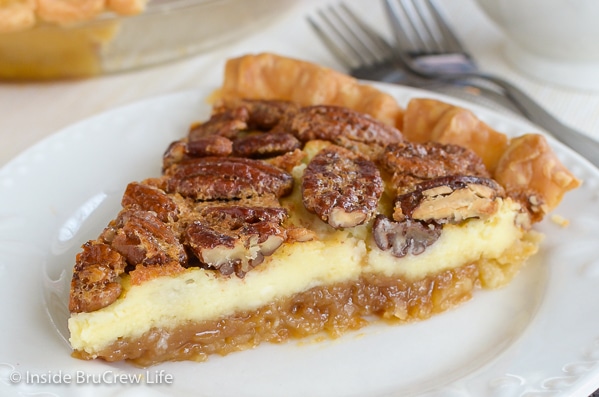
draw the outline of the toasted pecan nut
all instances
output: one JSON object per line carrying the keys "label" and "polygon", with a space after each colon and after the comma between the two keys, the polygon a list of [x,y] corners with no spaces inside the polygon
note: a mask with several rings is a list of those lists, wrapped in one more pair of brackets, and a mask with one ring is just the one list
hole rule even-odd
{"label": "toasted pecan nut", "polygon": [[132,182],[127,187],[122,198],[121,203],[123,208],[147,211],[153,211],[162,222],[171,222],[177,220],[179,211],[178,207],[174,200],[163,191],[156,187],[142,183],[136,182]]}
{"label": "toasted pecan nut", "polygon": [[278,156],[295,150],[300,148],[301,144],[293,135],[286,133],[260,133],[238,138],[232,144],[233,148],[232,151],[234,156],[252,158],[262,158]]}
{"label": "toasted pecan nut", "polygon": [[398,221],[408,218],[425,221],[434,221],[438,223],[457,223],[470,218],[477,218],[486,219],[497,211],[498,205],[496,198],[504,195],[503,189],[498,183],[491,179],[471,176],[448,176],[428,180],[415,185],[412,191],[399,196],[395,200],[395,210],[392,218]]}
{"label": "toasted pecan nut", "polygon": [[352,227],[364,223],[373,215],[383,191],[382,179],[378,170],[374,163],[341,147],[331,145],[321,150],[310,162],[305,170],[302,185],[302,197],[304,205],[308,210],[315,213],[325,222],[335,228],[341,228]]}
{"label": "toasted pecan nut", "polygon": [[455,145],[430,142],[418,144],[405,141],[387,146],[381,158],[381,163],[384,169],[392,175],[392,183],[399,195],[412,190],[412,186],[423,181],[451,175],[468,175],[489,178],[490,176],[480,158],[471,150]]}
{"label": "toasted pecan nut", "polygon": [[247,122],[249,117],[247,110],[242,107],[228,110],[213,114],[210,119],[203,123],[199,123],[192,126],[188,134],[188,137],[190,141],[196,140],[200,138],[212,135],[217,135],[232,138],[236,136],[239,132],[247,129]]}
{"label": "toasted pecan nut", "polygon": [[71,285],[71,290],[69,302],[69,309],[71,313],[91,312],[107,306],[116,301],[123,289],[117,279],[125,271],[126,263],[122,255],[105,244],[90,241],[83,245],[83,250],[77,255]]}
{"label": "toasted pecan nut", "polygon": [[187,152],[190,156],[195,157],[217,156],[221,156],[225,157],[233,153],[233,142],[229,139],[223,136],[215,135],[207,135],[209,136],[199,137],[189,141],[186,146]]}
{"label": "toasted pecan nut", "polygon": [[237,205],[229,205],[209,206],[200,210],[200,215],[202,220],[212,225],[221,225],[225,224],[232,230],[237,229],[248,223],[255,223],[264,221],[273,222],[280,224],[286,219],[288,215],[287,210],[281,207],[253,207]]}
{"label": "toasted pecan nut", "polygon": [[298,111],[300,107],[299,105],[290,101],[274,100],[244,100],[244,105],[248,110],[250,117],[248,124],[249,128],[267,131],[273,128],[286,117],[290,117]]}
{"label": "toasted pecan nut", "polygon": [[293,179],[291,175],[280,169],[259,160],[229,157],[205,157],[183,161],[174,165],[166,171],[167,179],[167,193],[177,192],[183,196],[197,200],[235,199],[252,197],[267,194],[272,194],[281,197],[290,193],[293,185]]}
{"label": "toasted pecan nut", "polygon": [[111,247],[125,257],[127,263],[133,266],[144,265],[158,265],[181,264],[186,262],[186,253],[175,232],[166,224],[159,219],[153,212],[136,210],[123,210],[113,223],[114,237],[111,242]]}
{"label": "toasted pecan nut", "polygon": [[277,125],[284,117],[288,117],[294,114],[299,109],[299,105],[291,101],[275,100],[266,100],[238,99],[236,100],[230,100],[222,103],[214,109],[218,112],[225,111],[231,109],[244,108],[248,114],[247,126],[249,130],[269,131]]}
{"label": "toasted pecan nut", "polygon": [[[186,246],[190,247],[194,255],[203,263],[213,268],[219,269],[222,266],[228,263],[237,264],[246,253],[243,245],[237,247],[235,237],[220,232],[198,221],[193,221],[185,230],[183,235]],[[232,273],[226,267],[223,274],[227,275]],[[222,255],[227,253],[227,257]]]}
{"label": "toasted pecan nut", "polygon": [[424,252],[428,246],[432,245],[441,236],[442,226],[434,222],[426,223],[410,219],[406,219],[400,222],[395,222],[380,214],[375,219],[373,226],[373,237],[377,245],[381,250],[388,251],[394,256],[399,257],[403,257],[407,255],[418,255]]}
{"label": "toasted pecan nut", "polygon": [[163,171],[167,169],[174,164],[178,163],[184,160],[189,158],[187,151],[187,138],[181,140],[175,141],[170,144],[166,150],[163,155]]}
{"label": "toasted pecan nut", "polygon": [[163,172],[174,164],[196,157],[203,157],[214,156],[225,157],[231,155],[233,150],[233,144],[231,140],[223,136],[217,135],[207,135],[198,137],[193,140],[186,138],[171,143],[163,155]]}
{"label": "toasted pecan nut", "polygon": [[281,224],[287,217],[287,211],[281,208],[247,207],[225,204],[203,208],[199,215],[199,220],[193,221],[184,232],[185,243],[202,263],[211,268],[218,269],[224,276],[234,273],[239,277],[243,277],[250,270],[262,262],[265,256],[271,255],[286,239],[286,233]]}
{"label": "toasted pecan nut", "polygon": [[274,130],[292,133],[302,142],[313,140],[327,140],[344,146],[349,141],[364,143],[372,143],[385,145],[403,140],[401,132],[395,128],[381,122],[365,114],[357,112],[347,108],[335,106],[318,105],[301,108],[297,113],[281,122]]}

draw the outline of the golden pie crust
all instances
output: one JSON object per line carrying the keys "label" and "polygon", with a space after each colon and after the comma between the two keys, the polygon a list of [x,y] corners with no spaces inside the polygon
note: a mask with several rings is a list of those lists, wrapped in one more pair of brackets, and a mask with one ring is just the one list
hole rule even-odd
{"label": "golden pie crust", "polygon": [[391,96],[369,85],[363,84],[351,77],[309,62],[264,53],[256,55],[240,57],[229,60],[225,67],[224,82],[218,95],[224,100],[239,99],[271,99],[291,101],[304,106],[320,104],[343,106],[370,115],[383,122],[392,125],[401,125],[403,116],[403,109]]}

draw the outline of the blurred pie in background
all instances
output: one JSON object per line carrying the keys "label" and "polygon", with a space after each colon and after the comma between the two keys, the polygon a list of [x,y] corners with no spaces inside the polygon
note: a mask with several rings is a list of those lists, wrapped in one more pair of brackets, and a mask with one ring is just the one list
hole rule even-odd
{"label": "blurred pie in background", "polygon": [[295,0],[21,0],[0,0],[0,80],[42,80],[68,78],[81,78],[134,69],[157,64],[192,55],[242,36],[259,27],[288,9]]}

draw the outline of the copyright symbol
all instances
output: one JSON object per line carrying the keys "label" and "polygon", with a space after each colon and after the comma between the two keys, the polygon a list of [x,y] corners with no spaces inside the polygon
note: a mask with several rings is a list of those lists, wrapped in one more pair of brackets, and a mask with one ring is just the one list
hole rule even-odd
{"label": "copyright symbol", "polygon": [[16,383],[20,383],[22,379],[22,376],[20,372],[14,371],[9,375],[9,378],[10,382],[16,384]]}

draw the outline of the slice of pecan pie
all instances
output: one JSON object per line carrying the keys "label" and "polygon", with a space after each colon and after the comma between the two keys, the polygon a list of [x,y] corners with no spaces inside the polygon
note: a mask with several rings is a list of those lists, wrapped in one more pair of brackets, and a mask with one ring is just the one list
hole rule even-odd
{"label": "slice of pecan pie", "polygon": [[224,84],[210,119],[192,126],[186,136],[168,146],[163,159],[163,175],[127,185],[122,200],[122,209],[96,239],[86,242],[76,259],[71,286],[69,327],[75,356],[83,359],[129,360],[141,366],[169,360],[205,360],[207,356],[251,348],[262,342],[277,342],[324,332],[332,336],[364,326],[375,317],[403,322],[425,319],[469,299],[476,287],[495,288],[509,282],[528,257],[537,251],[539,236],[530,226],[558,204],[565,192],[578,186],[579,181],[563,167],[540,134],[510,139],[479,121],[470,111],[434,100],[413,99],[404,111],[390,96],[336,72],[300,61],[263,54],[228,61]]}

